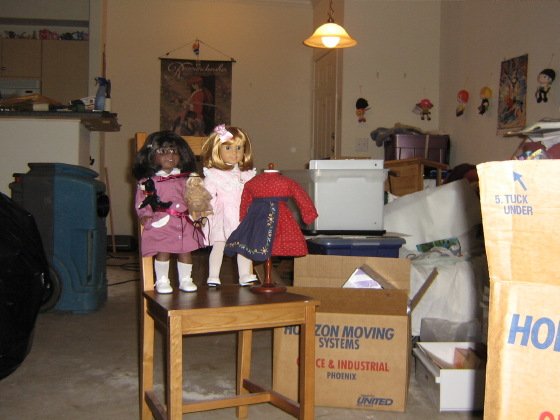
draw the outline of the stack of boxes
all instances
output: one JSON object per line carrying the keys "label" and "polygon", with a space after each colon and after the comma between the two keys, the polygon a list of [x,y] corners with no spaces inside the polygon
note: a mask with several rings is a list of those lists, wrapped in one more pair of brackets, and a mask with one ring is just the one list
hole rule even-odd
{"label": "stack of boxes", "polygon": [[[425,288],[410,301],[410,260],[399,258],[399,250],[405,242],[404,238],[366,235],[383,235],[384,185],[387,174],[382,161],[368,160],[310,161],[310,169],[303,171],[284,171],[283,174],[298,181],[309,194],[317,207],[319,218],[310,226],[301,225],[303,232],[313,235],[319,234],[332,236],[313,236],[308,239],[309,256],[294,259],[294,286],[288,291],[320,299],[321,303],[318,309],[316,325],[316,404],[324,406],[393,411],[405,411],[407,398],[411,349],[410,314],[423,295]],[[484,399],[484,369],[439,369],[427,358],[417,362],[417,380],[425,389],[440,411],[472,411],[482,408]],[[274,369],[273,386],[275,390],[294,399],[298,397],[297,378],[299,332],[297,327],[283,327],[274,331]],[[355,270],[365,266],[372,268],[390,284],[390,288],[376,289],[351,289],[342,287]],[[432,343],[434,347],[454,350],[456,343]],[[426,281],[426,288],[432,283]]]}
{"label": "stack of boxes", "polygon": [[[308,170],[283,171],[284,175],[297,181],[310,196],[318,210],[319,216],[311,225],[303,225],[294,205],[292,210],[304,233],[312,235],[332,235],[308,238],[309,255],[294,260],[294,286],[288,291],[321,299],[316,322],[316,405],[394,411],[404,411],[406,407],[410,351],[410,326],[408,310],[408,297],[410,286],[410,260],[396,258],[404,239],[383,237],[384,184],[387,174],[382,160],[360,159],[340,160],[312,160]],[[276,328],[274,336],[274,390],[297,400],[298,390],[297,383],[299,330],[295,327]],[[392,284],[392,289],[348,289],[342,287],[355,270],[365,264],[374,269]]]}

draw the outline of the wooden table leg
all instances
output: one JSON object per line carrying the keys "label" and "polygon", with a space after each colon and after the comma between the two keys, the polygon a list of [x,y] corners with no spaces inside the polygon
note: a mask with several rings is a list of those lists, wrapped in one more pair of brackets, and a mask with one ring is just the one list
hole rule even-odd
{"label": "wooden table leg", "polygon": [[300,361],[299,370],[300,408],[299,419],[306,420],[314,420],[315,392],[315,306],[305,308],[305,324],[301,324],[300,341]]}
{"label": "wooden table leg", "polygon": [[140,411],[142,420],[151,420],[153,417],[151,412],[145,400],[145,392],[153,389],[154,369],[154,336],[155,332],[154,321],[146,312],[146,300],[142,297],[142,321],[141,354],[142,360],[140,365],[141,369],[140,392]]}
{"label": "wooden table leg", "polygon": [[[252,351],[252,338],[253,330],[243,330],[238,332],[238,348],[237,350],[238,354],[237,369],[237,385],[236,387],[237,395],[242,395],[250,393],[243,386],[243,380],[250,378]],[[247,418],[248,414],[248,405],[243,406],[238,406],[236,409],[237,418]]]}
{"label": "wooden table leg", "polygon": [[182,376],[182,330],[181,317],[173,316],[168,318],[169,326],[167,347],[168,351],[167,386],[167,416],[168,420],[178,420],[182,419],[182,393],[183,389]]}

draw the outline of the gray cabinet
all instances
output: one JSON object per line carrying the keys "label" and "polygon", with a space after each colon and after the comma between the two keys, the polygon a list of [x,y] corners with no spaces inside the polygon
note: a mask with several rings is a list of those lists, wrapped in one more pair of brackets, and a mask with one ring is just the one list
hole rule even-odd
{"label": "gray cabinet", "polygon": [[22,39],[0,39],[0,59],[1,69],[0,76],[8,78],[41,78],[42,41],[38,40]]}
{"label": "gray cabinet", "polygon": [[42,43],[42,95],[65,104],[72,100],[79,99],[88,96],[88,87],[89,43],[85,41],[68,41],[44,40]]}
{"label": "gray cabinet", "polygon": [[70,101],[88,96],[89,54],[89,41],[45,40],[14,39],[0,39],[0,54],[1,62],[0,79],[10,79],[14,80],[33,79],[41,81],[41,94],[53,100],[66,104]]}

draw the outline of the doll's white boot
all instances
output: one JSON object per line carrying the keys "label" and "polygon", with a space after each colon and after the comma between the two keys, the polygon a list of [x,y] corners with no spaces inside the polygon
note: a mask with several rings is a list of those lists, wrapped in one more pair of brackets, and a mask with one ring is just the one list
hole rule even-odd
{"label": "doll's white boot", "polygon": [[157,293],[163,294],[167,294],[172,293],[173,289],[170,285],[170,279],[165,276],[163,276],[157,280],[155,284],[155,288]]}
{"label": "doll's white boot", "polygon": [[192,278],[190,277],[186,277],[181,280],[179,285],[179,289],[185,292],[193,292],[197,290],[197,287],[194,283]]}
{"label": "doll's white boot", "polygon": [[239,284],[244,287],[247,286],[249,286],[257,282],[259,282],[258,281],[257,277],[253,274],[247,274],[239,279]]}
{"label": "doll's white boot", "polygon": [[209,287],[213,287],[220,286],[221,284],[221,282],[219,278],[215,278],[209,277],[207,280],[207,284]]}
{"label": "doll's white boot", "polygon": [[191,276],[192,270],[192,264],[178,262],[177,265],[179,277],[181,279],[179,283],[179,289],[185,292],[193,292],[197,290],[197,286],[195,285]]}

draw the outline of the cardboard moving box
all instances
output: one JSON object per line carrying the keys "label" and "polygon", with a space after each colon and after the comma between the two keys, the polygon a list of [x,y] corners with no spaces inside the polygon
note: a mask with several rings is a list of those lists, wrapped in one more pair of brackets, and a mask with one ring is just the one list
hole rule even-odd
{"label": "cardboard moving box", "polygon": [[491,286],[489,312],[488,357],[486,382],[485,419],[526,419],[557,420],[560,413],[560,311],[558,303],[560,299],[560,207],[560,160],[488,162],[477,166],[480,182],[481,205]]}
{"label": "cardboard moving box", "polygon": [[[321,300],[316,319],[316,405],[323,406],[399,411],[404,411],[406,407],[409,367],[410,345],[410,332],[408,310],[408,299],[410,276],[410,261],[405,259],[343,256],[308,255],[294,260],[294,287],[289,288],[291,292],[313,297]],[[297,400],[297,371],[298,327],[277,328],[274,334],[273,387],[276,391]],[[373,268],[396,288],[391,290],[377,289],[341,289],[343,285],[357,268],[365,264]]]}

